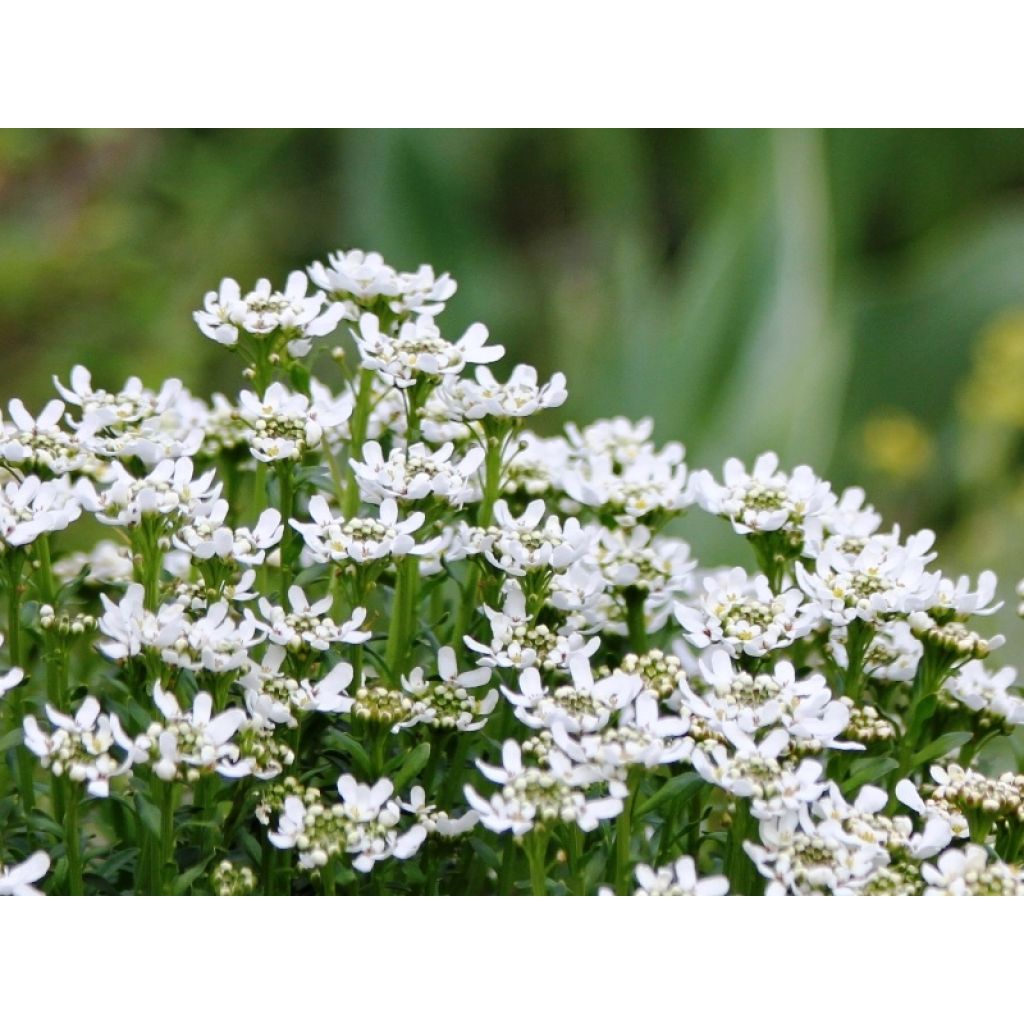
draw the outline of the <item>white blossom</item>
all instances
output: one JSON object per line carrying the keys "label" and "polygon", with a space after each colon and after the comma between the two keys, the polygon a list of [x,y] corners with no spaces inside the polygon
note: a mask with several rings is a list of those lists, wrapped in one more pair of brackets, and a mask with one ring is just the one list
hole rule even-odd
{"label": "white blossom", "polygon": [[376,370],[387,383],[399,388],[409,388],[420,378],[438,379],[459,374],[467,364],[494,362],[504,354],[502,346],[487,346],[488,331],[481,323],[471,325],[458,342],[449,342],[442,337],[431,316],[423,315],[402,324],[396,337],[381,331],[378,316],[366,312],[359,319],[359,333],[355,335],[364,368]]}
{"label": "white blossom", "polygon": [[361,499],[377,506],[389,497],[401,501],[420,501],[434,496],[458,509],[469,501],[480,500],[480,490],[475,478],[484,458],[484,450],[476,445],[459,459],[453,458],[454,446],[450,441],[433,452],[423,443],[414,444],[409,449],[393,448],[385,459],[380,443],[371,440],[363,446],[363,461],[349,460],[359,482]]}
{"label": "white blossom", "polygon": [[37,851],[21,863],[7,867],[0,865],[0,896],[39,896],[43,895],[33,884],[41,879],[49,871],[51,863],[49,855],[44,851]]}

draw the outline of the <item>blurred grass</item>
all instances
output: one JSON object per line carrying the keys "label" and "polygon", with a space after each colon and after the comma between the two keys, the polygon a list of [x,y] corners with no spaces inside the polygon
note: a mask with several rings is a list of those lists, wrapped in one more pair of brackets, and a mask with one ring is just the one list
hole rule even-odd
{"label": "blurred grass", "polygon": [[[946,566],[973,571],[992,563],[1008,586],[1024,573],[1022,423],[1005,408],[1024,410],[1024,388],[1005,387],[990,404],[985,395],[1016,366],[1013,347],[978,343],[1024,303],[1024,133],[1013,131],[267,131],[0,131],[0,338],[4,370],[0,398],[20,395],[36,405],[49,395],[49,377],[82,360],[108,384],[134,372],[153,382],[173,373],[199,392],[236,387],[235,365],[193,329],[189,313],[222,276],[275,278],[337,247],[375,247],[400,268],[429,262],[456,275],[461,288],[447,320],[453,330],[481,318],[515,358],[569,374],[570,398],[564,417],[582,420],[618,413],[655,416],[660,438],[683,438],[696,465],[776,447],[787,461],[809,460],[839,486],[863,482],[881,511],[911,528],[936,527]],[[711,523],[701,541],[710,559],[732,554],[731,539]]]}

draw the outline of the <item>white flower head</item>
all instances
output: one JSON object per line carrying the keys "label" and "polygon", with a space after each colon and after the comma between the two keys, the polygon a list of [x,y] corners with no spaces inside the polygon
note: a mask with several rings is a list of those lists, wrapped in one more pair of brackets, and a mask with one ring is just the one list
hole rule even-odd
{"label": "white flower head", "polygon": [[336,328],[345,311],[341,303],[328,303],[322,291],[307,296],[308,279],[302,271],[294,271],[289,275],[284,291],[274,291],[269,280],[260,279],[252,291],[242,296],[240,285],[231,278],[223,279],[218,292],[210,291],[204,296],[204,309],[193,314],[193,318],[205,336],[227,347],[238,345],[241,332],[258,339],[279,332],[292,356],[301,357],[310,351],[312,339],[329,334]]}
{"label": "white flower head", "polygon": [[366,312],[359,319],[359,332],[355,335],[364,368],[376,370],[385,382],[399,388],[409,388],[420,378],[440,379],[457,376],[467,364],[489,363],[501,358],[505,351],[502,346],[487,346],[488,330],[481,324],[473,324],[456,343],[443,339],[431,316],[423,315],[402,324],[396,337],[381,331],[378,316]]}
{"label": "white flower head", "polygon": [[490,690],[481,697],[473,692],[490,682],[491,670],[486,667],[459,673],[454,649],[446,646],[437,651],[437,678],[429,677],[419,665],[402,678],[401,685],[413,702],[410,717],[399,722],[393,728],[394,733],[422,722],[437,728],[469,732],[476,731],[484,727],[498,700],[498,690]]}
{"label": "white flower head", "polygon": [[555,373],[547,384],[539,385],[536,368],[522,364],[516,366],[507,382],[499,383],[487,366],[478,366],[475,372],[475,379],[446,377],[439,394],[452,418],[460,420],[478,420],[488,417],[499,419],[521,419],[547,409],[557,408],[566,402],[567,396],[565,374]]}
{"label": "white flower head", "polygon": [[362,499],[377,506],[389,497],[401,501],[419,501],[434,497],[458,509],[468,501],[478,501],[481,495],[476,475],[484,459],[484,450],[476,445],[458,460],[454,456],[454,446],[450,441],[434,451],[422,443],[413,444],[408,450],[397,447],[392,449],[386,459],[379,443],[371,440],[363,446],[363,461],[349,460],[358,480]]}
{"label": "white flower head", "polygon": [[347,519],[333,514],[325,498],[318,493],[310,499],[308,510],[313,522],[305,523],[293,519],[289,522],[302,536],[307,549],[314,562],[354,562],[358,564],[385,559],[397,558],[410,554],[426,555],[431,553],[431,544],[417,544],[414,535],[425,523],[425,514],[417,510],[403,520],[399,520],[397,502],[391,497],[382,501],[375,517],[353,517]]}
{"label": "white flower head", "polygon": [[737,533],[743,534],[772,532],[782,530],[801,531],[806,520],[822,515],[832,508],[836,499],[827,482],[820,480],[807,465],[798,466],[789,474],[778,470],[778,455],[768,451],[757,458],[749,473],[739,459],[731,458],[725,463],[723,483],[717,483],[709,472],[704,470],[694,474],[693,484],[696,500],[705,510],[730,520]]}

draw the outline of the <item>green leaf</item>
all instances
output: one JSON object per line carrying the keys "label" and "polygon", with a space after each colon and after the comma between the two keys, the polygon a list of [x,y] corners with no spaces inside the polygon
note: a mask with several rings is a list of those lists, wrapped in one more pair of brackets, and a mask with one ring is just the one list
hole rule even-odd
{"label": "green leaf", "polygon": [[139,794],[135,795],[135,806],[138,817],[145,829],[158,841],[161,837],[161,817],[159,809]]}
{"label": "green leaf", "polygon": [[477,837],[470,835],[469,842],[474,852],[487,867],[495,871],[500,870],[500,861],[494,849],[489,845]]}
{"label": "green leaf", "polygon": [[934,714],[937,704],[937,696],[934,694],[929,694],[922,698],[914,712],[912,719],[907,724],[907,734],[913,734]]}
{"label": "green leaf", "polygon": [[593,892],[605,876],[607,857],[603,850],[597,849],[594,854],[587,861],[583,869],[582,878],[585,892]]}
{"label": "green leaf", "polygon": [[898,766],[898,761],[891,757],[879,756],[860,761],[858,769],[841,785],[845,794],[852,794],[863,786],[870,784],[885,776]]}
{"label": "green leaf", "polygon": [[258,839],[250,833],[242,831],[239,836],[240,843],[251,860],[254,864],[259,864],[262,854],[260,844]]}
{"label": "green leaf", "polygon": [[426,764],[430,756],[431,746],[429,742],[423,742],[416,747],[407,755],[403,755],[401,768],[394,776],[392,781],[396,792],[402,790],[409,781],[415,777]]}
{"label": "green leaf", "polygon": [[696,773],[690,772],[670,778],[659,790],[640,806],[637,813],[641,816],[646,815],[668,800],[677,799],[686,799],[690,797],[706,784],[704,779]]}
{"label": "green leaf", "polygon": [[974,735],[970,732],[951,732],[941,736],[916,754],[911,766],[915,768],[939,758],[970,741]]}
{"label": "green leaf", "polygon": [[334,744],[347,754],[364,775],[371,775],[370,759],[365,750],[350,733],[336,732],[331,737]]}
{"label": "green leaf", "polygon": [[175,879],[173,887],[174,895],[184,895],[190,887],[193,882],[203,874],[212,858],[209,856],[184,872]]}
{"label": "green leaf", "polygon": [[63,839],[63,828],[62,824],[55,821],[48,815],[38,810],[28,815],[28,823],[33,831],[40,832],[45,832],[59,839]]}
{"label": "green leaf", "polygon": [[0,753],[4,752],[20,745],[24,737],[21,728],[10,731],[0,741]]}

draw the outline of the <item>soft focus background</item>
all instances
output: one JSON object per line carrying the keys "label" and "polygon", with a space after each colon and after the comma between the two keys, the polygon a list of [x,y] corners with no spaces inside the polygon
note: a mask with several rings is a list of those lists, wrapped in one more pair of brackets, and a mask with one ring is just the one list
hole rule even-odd
{"label": "soft focus background", "polygon": [[[944,566],[951,570],[997,569],[1008,601],[1024,566],[1024,133],[1011,131],[8,131],[0,132],[0,399],[21,396],[34,407],[50,396],[50,377],[84,361],[108,387],[135,373],[152,385],[173,374],[199,393],[238,389],[236,361],[194,328],[190,313],[225,274],[249,286],[261,275],[283,285],[285,273],[342,246],[379,249],[400,270],[426,262],[453,273],[461,287],[444,321],[452,332],[479,318],[515,358],[568,373],[570,396],[564,418],[583,420],[620,413],[655,417],[659,439],[684,439],[692,466],[777,448],[786,462],[809,461],[839,487],[861,482],[887,519],[937,529]],[[697,547],[707,561],[733,554],[732,537],[713,523]]]}

